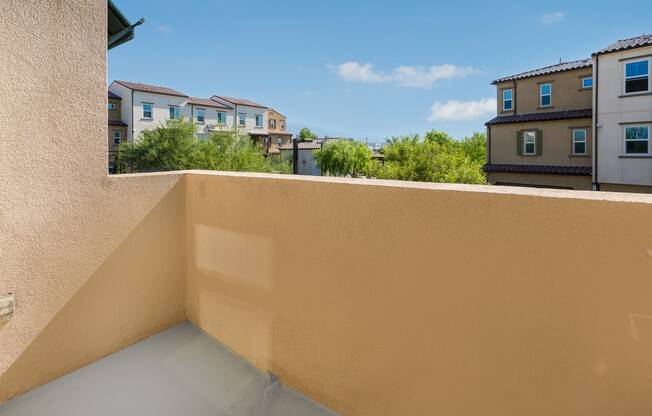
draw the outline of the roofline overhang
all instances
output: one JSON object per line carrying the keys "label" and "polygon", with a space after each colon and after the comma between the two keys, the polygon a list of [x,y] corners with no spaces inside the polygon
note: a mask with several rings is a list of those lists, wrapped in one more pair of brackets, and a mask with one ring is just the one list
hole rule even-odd
{"label": "roofline overhang", "polygon": [[107,43],[107,51],[134,39],[135,35],[135,27],[141,25],[145,22],[144,18],[139,19],[135,24],[131,24],[129,21],[115,5],[112,0],[107,0],[107,21],[113,16],[120,23],[121,29],[109,35]]}

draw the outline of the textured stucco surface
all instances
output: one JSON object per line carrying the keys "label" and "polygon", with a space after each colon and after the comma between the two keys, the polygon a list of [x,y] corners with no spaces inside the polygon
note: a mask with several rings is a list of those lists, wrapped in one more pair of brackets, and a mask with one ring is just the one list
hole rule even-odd
{"label": "textured stucco surface", "polygon": [[[187,312],[189,319],[259,367],[277,373],[283,381],[343,415],[441,414],[472,415],[578,415],[645,414],[652,406],[649,388],[652,382],[652,304],[648,301],[652,288],[652,234],[646,225],[652,223],[652,196],[564,191],[343,180],[283,180],[270,176],[191,173],[186,176],[187,254]],[[642,203],[621,202],[631,198]]]}
{"label": "textured stucco surface", "polygon": [[[14,318],[0,328],[0,375],[5,372],[63,307],[180,180],[180,174],[111,178],[107,177],[106,50],[106,0],[2,0],[0,4],[0,93],[4,100],[0,110],[0,278],[0,292],[16,293],[17,307]],[[161,316],[159,320],[138,320],[143,326],[133,333],[153,332],[169,320],[169,316]],[[71,355],[63,367],[72,368],[85,363],[87,358]],[[104,313],[120,320],[117,325],[129,326],[130,320],[109,310]],[[104,355],[125,341],[115,339],[105,345]],[[32,368],[26,378],[33,377],[38,368]],[[122,268],[134,266],[132,257]],[[20,385],[28,385],[35,380],[22,380]],[[0,392],[1,400],[7,392]]]}

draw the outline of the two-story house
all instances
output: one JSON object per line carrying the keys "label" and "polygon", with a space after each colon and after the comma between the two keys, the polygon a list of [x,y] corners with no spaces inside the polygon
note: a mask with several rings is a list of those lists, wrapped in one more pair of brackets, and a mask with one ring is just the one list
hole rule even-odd
{"label": "two-story house", "polygon": [[593,83],[592,60],[586,59],[572,62],[566,62],[498,79],[493,82],[497,89],[498,116],[486,123],[488,144],[486,171],[490,184],[591,190],[592,186],[592,164],[591,160],[592,138],[592,89]]}
{"label": "two-story house", "polygon": [[269,135],[268,142],[265,147],[268,153],[272,154],[276,154],[280,153],[279,146],[290,144],[292,140],[292,134],[286,130],[287,126],[286,125],[287,120],[284,115],[273,109],[268,109],[266,112],[266,116],[268,127],[268,131]]}
{"label": "two-story house", "polygon": [[650,77],[652,70],[652,34],[618,41],[593,54],[595,78],[595,88],[594,99],[595,117],[594,121],[596,129],[595,140],[594,180],[597,189],[608,191],[652,192],[652,144],[649,139],[652,132],[652,84]]}
{"label": "two-story house", "polygon": [[250,100],[219,95],[213,95],[210,100],[229,106],[233,109],[234,118],[232,124],[232,129],[239,131],[237,132],[248,134],[251,138],[253,142],[265,146],[269,139],[269,134],[265,126],[266,122],[265,114],[268,107]]}
{"label": "two-story house", "polygon": [[115,166],[115,157],[118,147],[122,142],[127,140],[127,133],[128,125],[122,120],[121,109],[121,97],[109,91],[108,92],[108,102],[107,106],[108,110],[108,144],[109,166],[109,172],[113,174]]}

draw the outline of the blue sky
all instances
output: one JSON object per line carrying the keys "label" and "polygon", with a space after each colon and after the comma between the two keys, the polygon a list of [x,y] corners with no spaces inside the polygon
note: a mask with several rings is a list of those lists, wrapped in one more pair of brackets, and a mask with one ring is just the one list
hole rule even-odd
{"label": "blue sky", "polygon": [[499,77],[568,60],[580,59],[616,40],[652,31],[649,20],[652,9],[649,1],[629,0],[626,7],[615,7],[613,1],[531,1],[513,2],[491,1],[439,2],[435,1],[333,0],[288,1],[230,0],[115,0],[116,5],[133,22],[144,16],[147,22],[137,29],[136,39],[109,52],[108,80],[121,79],[172,87],[194,96],[204,97],[221,94],[251,99],[274,108],[287,116],[290,127],[304,125],[316,128],[321,134],[342,135],[379,142],[388,136],[423,132],[432,129],[443,130],[458,138],[482,130],[484,122],[494,116],[495,89],[489,83]]}

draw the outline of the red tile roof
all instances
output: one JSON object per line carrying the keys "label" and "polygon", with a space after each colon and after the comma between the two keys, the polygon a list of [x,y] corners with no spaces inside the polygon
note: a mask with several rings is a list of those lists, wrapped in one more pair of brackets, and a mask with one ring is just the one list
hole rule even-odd
{"label": "red tile roof", "polygon": [[135,91],[157,94],[174,96],[185,97],[190,97],[183,93],[170,88],[151,85],[118,80],[115,82]]}
{"label": "red tile roof", "polygon": [[592,66],[592,59],[585,59],[577,61],[565,62],[554,65],[541,68],[517,74],[498,79],[491,83],[494,84],[521,79],[545,75],[562,72],[593,67]]}
{"label": "red tile roof", "polygon": [[126,126],[128,125],[124,122],[120,120],[116,120],[110,119],[108,121],[108,125],[113,126]]}
{"label": "red tile roof", "polygon": [[110,91],[108,91],[108,98],[121,100],[122,98],[116,94]]}
{"label": "red tile roof", "polygon": [[223,96],[214,95],[211,99],[224,102],[235,105],[242,105],[246,106],[264,108],[268,108],[268,107],[258,103],[245,99]]}
{"label": "red tile roof", "polygon": [[604,54],[616,52],[635,48],[648,46],[652,46],[652,34],[645,35],[641,35],[636,37],[620,40],[593,54],[594,56]]}
{"label": "red tile roof", "polygon": [[591,175],[592,173],[592,166],[577,166],[535,165],[503,164],[486,164],[484,167],[484,171],[488,173],[515,173],[538,174],[574,175],[580,176]]}
{"label": "red tile roof", "polygon": [[218,102],[214,100],[192,97],[186,102],[189,104],[201,106],[218,108],[227,109],[231,109],[233,108],[223,103]]}
{"label": "red tile roof", "polygon": [[592,109],[567,110],[563,111],[547,112],[523,114],[506,116],[498,116],[484,124],[488,126],[491,125],[502,124],[528,122],[535,122],[559,120],[587,118],[592,118]]}

